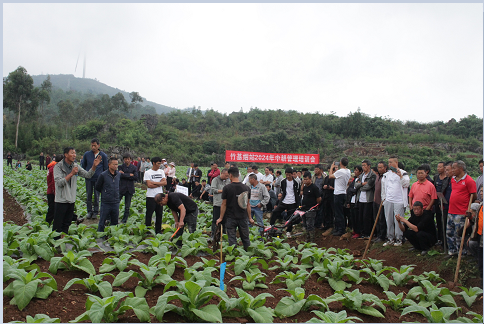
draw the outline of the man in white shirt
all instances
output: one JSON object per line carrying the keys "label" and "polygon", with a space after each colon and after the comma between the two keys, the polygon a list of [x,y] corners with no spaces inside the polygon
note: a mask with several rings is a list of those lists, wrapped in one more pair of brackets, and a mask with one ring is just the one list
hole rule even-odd
{"label": "man in white shirt", "polygon": [[247,167],[247,173],[243,181],[241,182],[246,185],[249,183],[249,175],[252,174],[253,174],[252,166],[248,166],[250,167]]}
{"label": "man in white shirt", "polygon": [[270,170],[269,167],[266,167],[265,169],[265,173],[259,181],[259,182],[264,185],[268,184],[271,185],[271,189],[272,188],[272,184],[274,179],[272,174],[270,174]]}
{"label": "man in white shirt", "polygon": [[154,197],[159,193],[163,193],[163,188],[167,183],[166,177],[164,171],[160,169],[161,165],[162,165],[161,158],[157,157],[153,157],[151,161],[152,165],[151,169],[146,171],[143,178],[146,183],[147,187],[146,200],[146,207],[145,226],[152,226],[152,215],[155,211],[155,234],[161,233],[161,228],[163,212],[163,206],[156,204]]}
{"label": "man in white shirt", "polygon": [[[277,219],[282,219],[281,215],[283,211],[287,210],[287,216],[290,217],[298,207],[300,204],[300,194],[299,196],[300,189],[299,185],[292,176],[293,172],[292,168],[285,169],[286,179],[282,180],[281,185],[281,192],[282,194],[281,201],[273,211],[271,215],[270,221],[270,225],[274,225]],[[286,235],[289,239],[291,236],[289,227]]]}
{"label": "man in white shirt", "polygon": [[348,182],[351,176],[351,172],[347,168],[348,162],[348,158],[343,157],[339,164],[339,168],[335,173],[333,170],[337,163],[334,161],[330,169],[328,177],[331,179],[335,178],[334,193],[334,225],[333,236],[340,236],[345,234],[346,228],[345,224],[344,207],[345,202],[346,198],[346,191]]}
{"label": "man in white shirt", "polygon": [[186,173],[188,186],[189,196],[191,193],[192,185],[191,185],[193,181],[193,177],[195,169],[194,168],[194,164],[193,161],[190,165],[190,168],[188,168]]}
{"label": "man in white shirt", "polygon": [[398,168],[398,157],[393,156],[388,159],[388,171],[382,176],[381,185],[381,199],[385,201],[383,203],[387,228],[387,235],[388,241],[383,244],[383,246],[402,246],[403,232],[395,221],[395,215],[403,215],[408,204],[408,189],[410,182],[409,176],[405,170]]}

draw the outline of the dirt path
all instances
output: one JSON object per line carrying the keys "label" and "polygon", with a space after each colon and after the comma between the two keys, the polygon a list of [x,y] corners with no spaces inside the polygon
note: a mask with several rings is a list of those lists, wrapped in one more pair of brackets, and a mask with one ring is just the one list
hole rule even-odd
{"label": "dirt path", "polygon": [[18,225],[22,225],[28,222],[27,221],[24,215],[24,211],[13,197],[3,188],[3,221],[11,221]]}

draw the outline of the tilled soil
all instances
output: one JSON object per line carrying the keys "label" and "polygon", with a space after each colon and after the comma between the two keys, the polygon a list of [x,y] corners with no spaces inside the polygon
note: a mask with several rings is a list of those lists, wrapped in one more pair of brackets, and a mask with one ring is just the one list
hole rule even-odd
{"label": "tilled soil", "polygon": [[18,225],[22,225],[28,222],[27,221],[24,215],[24,211],[14,198],[10,195],[6,189],[3,189],[3,221],[11,221]]}
{"label": "tilled soil", "polygon": [[[25,321],[26,315],[46,314],[53,318],[58,317],[64,323],[71,321],[84,312],[88,291],[83,285],[74,285],[67,291],[63,290],[67,282],[74,278],[87,278],[88,274],[81,271],[68,271],[60,270],[54,277],[58,286],[58,291],[53,292],[46,300],[33,299],[23,311],[19,311],[17,307],[9,304],[10,298],[4,297],[3,303],[4,311],[4,322],[15,321]],[[449,282],[453,280],[455,268],[441,268],[442,256],[422,256],[407,251],[410,246],[406,244],[401,247],[382,248],[380,243],[374,243],[368,254],[369,258],[384,260],[384,265],[398,268],[402,265],[415,264],[414,274],[418,275],[425,271],[436,271],[443,278]],[[329,307],[335,312],[346,310],[349,316],[357,316],[365,322],[377,323],[406,321],[413,322],[426,322],[425,317],[413,313],[400,317],[400,313],[387,307],[384,318],[378,318],[345,309],[340,302],[332,302]],[[361,240],[341,240],[337,237],[323,237],[318,231],[316,243],[320,247],[331,247],[349,249],[357,259],[363,255],[367,241]],[[275,308],[280,299],[285,296],[291,296],[288,292],[279,289],[286,288],[285,283],[269,284],[280,271],[263,270],[267,275],[266,282],[268,289],[257,288],[253,291],[246,291],[254,297],[260,293],[270,293],[275,297],[266,299],[265,306]],[[325,298],[333,295],[333,290],[326,281],[317,281],[319,275],[313,274],[305,283],[306,296],[310,294],[315,294]],[[18,224],[25,220],[20,207],[4,190],[4,220],[11,220]],[[358,289],[363,293],[372,294],[383,300],[387,298],[379,286],[363,282],[357,285],[353,285],[349,290]],[[230,281],[235,275],[233,267],[229,267],[226,272],[225,279],[227,294],[231,297],[237,297],[235,287],[242,288],[242,281]],[[305,322],[316,316],[310,311],[302,311],[293,317],[281,319],[276,317],[273,321],[277,323],[298,322]],[[456,304],[462,308],[464,314],[470,310],[480,314],[484,313],[482,295],[469,310],[461,296],[455,296]],[[145,299],[151,308],[156,305],[158,297],[163,294],[164,285],[158,285],[146,293]],[[103,260],[110,255],[105,253],[95,253],[89,258],[98,273]],[[130,278],[125,284],[112,289],[123,291],[134,291],[138,283],[138,278]],[[188,320],[170,311],[162,319],[166,322],[187,322]],[[118,322],[139,322],[133,311],[129,310],[119,318]],[[389,290],[397,294],[401,292],[407,293],[416,283],[410,281],[405,287],[390,286]],[[254,322],[250,317],[238,318],[223,317],[224,322]],[[143,263],[147,264],[152,255],[136,252],[133,256]],[[482,287],[482,279],[468,279],[463,284],[468,287],[473,286]],[[172,279],[180,281],[184,279],[184,269],[177,267]],[[48,272],[50,263],[39,258],[36,262],[43,272]],[[185,259],[189,267],[201,259],[188,255]],[[303,236],[287,240],[296,247],[299,241],[303,241]],[[469,258],[463,258],[463,263],[474,262]],[[204,257],[208,259],[219,259],[217,255]],[[130,266],[127,270],[138,270],[138,266]],[[157,318],[151,315],[151,322],[158,322]],[[113,283],[113,278],[107,276],[105,280]],[[220,301],[216,297],[210,303],[215,304]],[[115,277],[120,271],[115,270],[111,272]],[[182,306],[178,300],[173,302],[176,306]],[[4,282],[4,289],[11,281]],[[214,271],[213,276],[218,277],[219,273]],[[448,283],[440,286],[450,288]],[[452,291],[461,291],[456,287]],[[93,294],[99,296],[97,292]]]}

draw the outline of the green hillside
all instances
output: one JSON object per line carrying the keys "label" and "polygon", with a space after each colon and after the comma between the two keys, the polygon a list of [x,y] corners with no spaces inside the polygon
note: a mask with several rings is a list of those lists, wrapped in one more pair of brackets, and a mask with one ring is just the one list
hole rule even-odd
{"label": "green hillside", "polygon": [[[95,136],[100,139],[103,150],[109,154],[122,154],[127,151],[136,156],[161,156],[180,165],[196,162],[207,167],[213,160],[223,165],[226,150],[280,153],[308,153],[319,154],[321,163],[329,164],[347,155],[351,168],[361,163],[362,159],[369,158],[373,163],[387,159],[391,155],[397,155],[407,171],[413,172],[421,163],[429,163],[434,171],[439,161],[462,160],[468,164],[471,175],[478,174],[478,162],[483,154],[483,117],[472,115],[456,120],[450,116],[444,121],[424,123],[397,120],[384,117],[370,116],[358,110],[340,118],[334,114],[302,113],[295,111],[270,110],[266,111],[255,108],[247,112],[235,112],[224,114],[211,110],[204,112],[198,109],[175,110],[159,115],[153,106],[139,102],[136,93],[126,93],[93,80],[87,80],[66,76],[51,76],[53,87],[46,87],[44,79],[37,75],[35,83],[23,68],[19,68],[4,79],[4,103],[3,136],[4,153],[9,150],[19,156],[36,157],[42,151],[49,154],[60,153],[64,147],[73,146],[80,152],[90,149],[90,140]],[[15,87],[21,80],[25,81],[20,89],[31,89],[24,96],[17,139],[18,103]],[[332,111],[331,107],[321,107],[325,111]],[[67,81],[72,89],[67,91]],[[42,85],[34,88],[31,83]],[[77,82],[79,87],[73,90]],[[402,115],[403,120],[409,116]]]}
{"label": "green hillside", "polygon": [[[125,99],[129,102],[129,92],[137,90],[135,89],[130,89],[130,91],[126,91],[116,88],[107,85],[94,79],[84,78],[78,78],[71,74],[61,74],[59,75],[50,75],[53,87],[61,89],[65,91],[74,91],[89,94],[105,94],[112,96],[120,92],[124,95]],[[141,106],[153,106],[158,114],[167,113],[176,110],[178,109],[159,104],[151,101],[147,101],[144,97]],[[38,87],[47,77],[47,75],[34,75],[32,77],[34,82],[34,86]]]}

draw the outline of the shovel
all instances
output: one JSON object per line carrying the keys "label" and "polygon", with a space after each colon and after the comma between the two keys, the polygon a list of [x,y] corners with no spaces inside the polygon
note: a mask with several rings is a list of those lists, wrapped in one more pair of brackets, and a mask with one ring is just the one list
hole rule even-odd
{"label": "shovel", "polygon": [[223,254],[222,245],[223,231],[223,227],[221,223],[220,226],[220,234],[221,232],[220,239],[220,263],[221,261],[220,269],[220,288],[223,292],[224,290],[224,278],[226,267],[226,262],[223,262]]}

